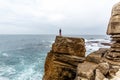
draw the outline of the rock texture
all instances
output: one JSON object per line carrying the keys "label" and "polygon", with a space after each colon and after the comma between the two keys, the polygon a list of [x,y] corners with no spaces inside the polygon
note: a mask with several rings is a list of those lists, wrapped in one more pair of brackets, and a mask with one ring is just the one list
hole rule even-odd
{"label": "rock texture", "polygon": [[110,51],[106,57],[107,58],[114,61],[118,61],[119,63],[120,59],[120,2],[115,5],[114,6],[112,10],[112,14],[109,22],[107,33],[109,36],[110,34],[113,42],[114,40],[114,42],[111,46],[111,50]]}
{"label": "rock texture", "polygon": [[[114,77],[119,69],[120,69],[120,1],[118,4],[114,5],[113,10],[112,8],[112,13],[109,23],[107,31],[108,36],[109,35],[111,35],[112,41],[113,41],[111,45],[111,48],[109,49],[99,49],[99,50],[94,52],[90,54],[86,57],[86,61],[85,62],[81,64],[81,63],[78,65],[77,72],[76,80],[112,80],[112,79],[114,80],[115,77]],[[115,79],[115,80],[119,80],[120,78],[119,79]]]}
{"label": "rock texture", "polygon": [[115,77],[116,72],[120,69],[120,62],[118,62],[111,60],[107,59],[106,56],[107,56],[109,51],[110,51],[110,49],[102,48],[97,51],[93,52],[87,56],[85,61],[83,63],[79,63],[77,69],[76,77],[75,80],[110,80],[114,75]]}
{"label": "rock texture", "polygon": [[57,36],[55,42],[52,47],[52,50],[48,53],[45,64],[45,73],[43,79],[44,80],[120,80],[120,2],[113,7],[112,13],[108,27],[107,34],[110,35],[111,35],[112,41],[111,48],[107,49],[106,48],[102,48],[96,51],[91,53],[86,57],[85,56],[85,44],[84,39],[80,38],[73,38],[67,37]]}
{"label": "rock texture", "polygon": [[119,27],[120,23],[120,2],[116,4],[113,6],[111,17],[108,25],[107,34],[111,35],[120,34],[120,25]]}
{"label": "rock texture", "polygon": [[84,39],[80,38],[71,38],[67,37],[57,36],[55,42],[54,44],[53,42],[52,50],[48,53],[45,64],[45,73],[43,79],[44,80],[74,80],[76,75],[76,71],[78,63],[82,63],[85,59],[85,44]]}
{"label": "rock texture", "polygon": [[[94,80],[94,71],[97,67],[98,65],[95,63],[85,61],[84,63],[78,65],[77,72],[77,76],[76,80],[80,80],[83,79],[90,80]],[[79,79],[78,78],[79,76]]]}
{"label": "rock texture", "polygon": [[70,55],[81,57],[85,57],[85,44],[84,46],[85,42],[84,44],[84,39],[80,38],[82,39],[76,38],[72,38],[68,37],[70,38],[66,37],[67,38],[63,37],[65,38],[58,36],[57,35],[55,42],[52,47],[52,51],[58,53]]}

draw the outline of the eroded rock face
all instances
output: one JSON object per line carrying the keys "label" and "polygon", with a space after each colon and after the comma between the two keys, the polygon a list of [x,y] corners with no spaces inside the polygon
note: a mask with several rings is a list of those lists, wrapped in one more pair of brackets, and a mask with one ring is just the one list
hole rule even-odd
{"label": "eroded rock face", "polygon": [[103,80],[105,77],[98,68],[97,70],[96,68],[95,73],[95,80]]}
{"label": "eroded rock face", "polygon": [[80,80],[84,79],[89,80],[94,80],[94,71],[97,67],[98,65],[96,63],[85,61],[85,62],[78,65],[77,71],[77,75],[76,80]]}
{"label": "eroded rock face", "polygon": [[108,27],[107,32],[107,34],[111,35],[120,34],[120,2],[116,4],[113,6],[113,7],[111,16]]}
{"label": "eroded rock face", "polygon": [[91,53],[87,56],[85,61],[83,62],[85,63],[79,63],[77,70],[77,74],[75,80],[113,80],[111,79],[114,75],[115,77],[116,72],[120,69],[120,62],[117,62],[106,58],[106,55],[107,57],[109,50],[110,52],[110,49],[102,48],[97,51]]}
{"label": "eroded rock face", "polygon": [[44,80],[74,80],[76,75],[76,71],[78,63],[80,63],[84,62],[85,58],[84,55],[85,57],[85,44],[84,39],[80,38],[71,38],[67,37],[57,36],[55,42],[56,43],[53,43],[52,49],[48,54],[46,58],[45,67],[45,73],[43,79]]}
{"label": "eroded rock face", "polygon": [[48,53],[45,64],[45,73],[43,79],[44,80],[112,80],[113,77],[115,77],[116,73],[119,77],[120,64],[120,1],[118,4],[114,5],[108,27],[107,32],[108,35],[111,35],[112,41],[115,42],[111,44],[111,48],[108,49],[102,48],[90,54],[85,58],[85,44],[84,39],[80,38],[71,38],[67,37],[57,36],[55,42],[52,47],[52,50]]}
{"label": "eroded rock face", "polygon": [[52,47],[52,51],[58,53],[64,54],[77,56],[81,57],[85,57],[85,53],[86,49],[85,51],[85,46],[84,43],[85,45],[84,39],[80,38],[82,39],[78,38],[76,38],[64,37],[64,38],[60,36],[57,36],[55,42]]}
{"label": "eroded rock face", "polygon": [[103,62],[103,58],[109,50],[110,49],[105,48],[101,48],[97,51],[95,51],[91,53],[86,57],[86,61],[93,62],[98,64],[102,62]]}
{"label": "eroded rock face", "polygon": [[113,35],[111,36],[112,40],[113,41],[115,42],[111,45],[111,51],[107,54],[106,58],[107,58],[114,61],[118,61],[119,63],[120,59],[120,2],[118,3],[117,4],[113,6],[112,13],[109,23],[107,31],[108,36],[109,35]]}

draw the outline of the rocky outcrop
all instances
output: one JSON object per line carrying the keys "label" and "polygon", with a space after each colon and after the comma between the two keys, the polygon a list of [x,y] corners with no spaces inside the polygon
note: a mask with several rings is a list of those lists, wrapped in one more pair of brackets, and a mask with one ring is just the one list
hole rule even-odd
{"label": "rocky outcrop", "polygon": [[55,42],[54,44],[53,42],[52,50],[48,53],[45,64],[45,73],[43,79],[44,80],[73,80],[75,79],[77,67],[78,63],[82,63],[85,59],[85,44],[84,39],[80,38],[73,38],[67,37],[57,36]]}
{"label": "rocky outcrop", "polygon": [[113,41],[111,45],[111,48],[109,49],[100,49],[97,51],[93,52],[86,57],[86,61],[85,62],[81,64],[81,63],[78,65],[77,72],[76,80],[106,80],[104,79],[108,80],[112,80],[112,77],[115,76],[116,72],[120,69],[120,1],[118,4],[114,5],[113,10],[112,8],[112,13],[108,27],[107,32],[108,35],[111,35],[112,41]]}
{"label": "rocky outcrop", "polygon": [[76,79],[74,80],[110,80],[114,75],[115,77],[115,75],[120,68],[120,62],[118,62],[111,60],[107,59],[106,56],[107,56],[109,51],[110,51],[110,49],[102,48],[97,51],[93,52],[87,56],[85,61],[83,63],[79,63],[77,68]]}
{"label": "rocky outcrop", "polygon": [[112,14],[108,27],[107,32],[108,35],[111,35],[112,41],[115,41],[111,43],[113,44],[108,44],[112,46],[111,47],[110,49],[102,48],[97,51],[90,53],[86,58],[85,55],[85,44],[84,39],[80,38],[73,38],[67,37],[57,36],[55,42],[52,46],[52,50],[48,53],[45,64],[45,73],[43,79],[44,80],[120,80],[120,2],[113,7]]}
{"label": "rocky outcrop", "polygon": [[54,44],[53,42],[52,51],[54,52],[68,55],[76,56],[81,57],[85,57],[85,44],[84,39],[80,38],[72,38],[68,37],[70,38],[66,37],[63,37],[57,36],[55,42]]}
{"label": "rocky outcrop", "polygon": [[85,61],[84,63],[78,65],[77,71],[77,75],[76,80],[83,80],[81,79],[85,80],[83,79],[88,80],[89,79],[90,80],[94,80],[94,70],[96,69],[97,65],[96,63],[92,63],[92,62]]}
{"label": "rocky outcrop", "polygon": [[116,4],[113,6],[111,17],[109,21],[107,32],[108,35],[111,35],[120,34],[120,26],[119,28],[120,22],[120,2]]}
{"label": "rocky outcrop", "polygon": [[[48,54],[45,63],[45,73],[43,79],[44,80],[106,80],[104,79],[108,80],[112,79],[120,68],[120,62],[117,62],[106,58],[106,57],[110,51],[110,49],[102,48],[97,51],[93,52],[87,56],[85,58],[85,44],[84,39],[80,38],[73,38],[67,37],[57,36],[55,42],[56,43],[53,43],[52,49]],[[76,49],[76,45],[74,44],[77,44],[77,48],[79,48],[80,49]]]}
{"label": "rocky outcrop", "polygon": [[111,35],[112,41],[114,41],[112,45],[111,44],[111,49],[107,56],[105,57],[111,60],[120,62],[120,2],[115,5],[114,6],[112,10],[112,14],[109,22],[107,33],[109,35]]}

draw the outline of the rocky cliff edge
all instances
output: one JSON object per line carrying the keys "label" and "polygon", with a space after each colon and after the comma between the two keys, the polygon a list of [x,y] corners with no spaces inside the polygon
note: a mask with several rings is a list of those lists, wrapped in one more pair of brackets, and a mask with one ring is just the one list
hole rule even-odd
{"label": "rocky cliff edge", "polygon": [[48,54],[46,58],[45,65],[45,71],[44,75],[43,80],[112,80],[118,71],[119,71],[120,67],[120,62],[116,62],[112,60],[107,59],[106,56],[109,52],[111,50],[103,48],[98,50],[98,51],[93,52],[87,56],[85,58],[85,50],[86,52],[85,46],[85,42],[83,38],[75,38],[67,37],[57,36],[54,43],[53,42],[52,49]]}

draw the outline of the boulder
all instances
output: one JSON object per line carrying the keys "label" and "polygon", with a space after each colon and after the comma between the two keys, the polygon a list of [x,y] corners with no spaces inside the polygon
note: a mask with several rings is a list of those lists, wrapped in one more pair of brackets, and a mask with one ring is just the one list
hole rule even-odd
{"label": "boulder", "polygon": [[98,65],[94,63],[85,61],[86,62],[78,64],[77,71],[77,75],[76,79],[77,77],[82,78],[79,80],[83,79],[92,80],[94,80],[94,72]]}
{"label": "boulder", "polygon": [[104,62],[103,63],[99,63],[98,67],[96,68],[99,69],[102,74],[105,75],[109,72],[110,67],[108,63]]}
{"label": "boulder", "polygon": [[95,73],[95,80],[104,80],[105,78],[105,77],[98,68],[97,70],[96,68]]}

